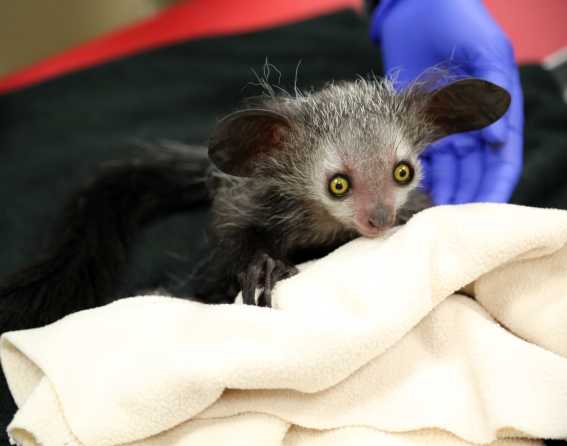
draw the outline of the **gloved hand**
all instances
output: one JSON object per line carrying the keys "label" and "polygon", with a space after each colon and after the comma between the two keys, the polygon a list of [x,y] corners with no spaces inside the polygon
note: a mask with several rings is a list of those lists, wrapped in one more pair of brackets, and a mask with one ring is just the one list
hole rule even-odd
{"label": "gloved hand", "polygon": [[509,91],[512,96],[511,108],[502,119],[483,130],[450,136],[436,143],[426,150],[422,158],[425,169],[424,185],[431,193],[435,203],[440,204],[479,201],[504,202],[509,199],[519,179],[522,166],[523,142],[523,99],[518,72],[510,42],[488,12],[480,0],[381,0],[373,14],[370,29],[373,41],[381,44],[385,69],[388,74],[399,69],[398,80],[400,88],[415,79],[428,68],[440,65],[458,69],[457,73],[482,78],[501,86]]}

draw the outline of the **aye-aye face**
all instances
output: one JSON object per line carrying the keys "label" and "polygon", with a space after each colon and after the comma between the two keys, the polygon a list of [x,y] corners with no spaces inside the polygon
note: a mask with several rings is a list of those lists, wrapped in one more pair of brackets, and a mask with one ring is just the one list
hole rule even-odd
{"label": "aye-aye face", "polygon": [[420,185],[421,171],[418,155],[421,148],[412,144],[402,130],[393,123],[376,122],[373,132],[365,133],[352,122],[347,121],[344,126],[320,141],[310,164],[309,184],[305,185],[310,197],[327,210],[331,217],[337,220],[343,225],[367,237],[376,237],[395,224],[397,212],[407,203],[409,193]]}
{"label": "aye-aye face", "polygon": [[397,213],[405,204],[411,191],[418,187],[421,175],[418,156],[427,144],[450,134],[483,128],[499,119],[508,109],[511,97],[505,90],[489,82],[477,79],[465,79],[454,82],[432,91],[423,85],[416,84],[399,93],[388,80],[360,80],[330,85],[315,93],[292,96],[268,96],[256,106],[230,115],[219,123],[210,140],[209,156],[222,172],[241,177],[261,177],[273,185],[280,183],[282,192],[311,201],[313,206],[326,209],[329,217],[367,237],[376,237],[395,223]]}
{"label": "aye-aye face", "polygon": [[405,94],[397,93],[389,82],[359,81],[333,85],[304,99],[302,120],[308,128],[307,132],[314,136],[307,143],[310,155],[308,164],[310,173],[306,186],[312,199],[343,225],[367,237],[376,237],[395,224],[397,212],[406,204],[410,192],[420,185],[421,171],[418,155],[431,139],[432,129],[431,124],[422,111],[422,98],[411,91]]}
{"label": "aye-aye face", "polygon": [[363,80],[331,86],[304,99],[304,107],[307,111],[302,120],[310,124],[319,136],[311,161],[311,186],[313,194],[332,216],[348,227],[356,229],[362,236],[375,237],[395,224],[397,212],[404,207],[411,191],[418,187],[421,179],[421,168],[418,157],[427,144],[453,133],[483,128],[499,119],[508,109],[510,97],[506,91],[496,85],[477,79],[464,79],[444,86],[434,91],[428,90],[425,85],[414,84],[402,92],[395,91],[392,84],[386,80],[372,82]]}

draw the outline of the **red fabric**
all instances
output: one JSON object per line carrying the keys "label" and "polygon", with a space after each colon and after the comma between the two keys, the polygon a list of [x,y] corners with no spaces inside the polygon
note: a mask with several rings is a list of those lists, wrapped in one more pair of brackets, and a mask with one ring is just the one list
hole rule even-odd
{"label": "red fabric", "polygon": [[484,0],[495,18],[508,34],[514,45],[517,60],[522,63],[540,63],[548,55],[562,48],[567,46],[567,0]]}
{"label": "red fabric", "polygon": [[[360,9],[362,0],[187,0],[143,21],[100,37],[0,79],[0,93],[20,88],[52,78],[59,75],[146,50],[188,39],[247,32],[302,20],[346,8]],[[518,62],[538,63],[551,53],[567,45],[567,0],[485,0],[495,17],[513,41]]]}
{"label": "red fabric", "polygon": [[358,0],[188,0],[175,5],[148,19],[95,39],[91,41],[0,79],[0,93],[19,88],[69,72],[145,50],[184,40],[213,36],[247,32],[302,20],[346,8],[356,8],[361,4]]}

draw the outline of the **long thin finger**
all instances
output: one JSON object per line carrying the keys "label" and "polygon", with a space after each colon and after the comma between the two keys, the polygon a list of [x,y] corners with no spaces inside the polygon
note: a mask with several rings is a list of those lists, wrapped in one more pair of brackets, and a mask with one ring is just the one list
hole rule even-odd
{"label": "long thin finger", "polygon": [[258,306],[265,307],[271,307],[272,301],[271,294],[274,284],[273,278],[274,270],[276,263],[271,257],[267,257],[264,264],[264,285],[263,290],[258,300]]}
{"label": "long thin finger", "polygon": [[256,263],[249,265],[249,266],[241,281],[242,291],[243,300],[244,304],[251,305],[255,305],[255,298],[256,290],[260,273],[260,269]]}

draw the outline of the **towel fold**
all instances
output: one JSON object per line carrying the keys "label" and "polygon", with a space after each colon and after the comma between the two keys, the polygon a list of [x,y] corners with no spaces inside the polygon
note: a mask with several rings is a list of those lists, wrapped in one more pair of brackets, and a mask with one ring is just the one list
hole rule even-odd
{"label": "towel fold", "polygon": [[212,306],[170,297],[146,296],[125,299],[100,308],[76,313],[46,327],[4,334],[0,343],[0,360],[19,410],[7,430],[13,441],[26,446],[192,446],[225,444],[254,446],[401,445],[465,445],[470,444],[535,445],[545,438],[567,439],[567,211],[535,209],[510,205],[476,204],[433,208],[416,215],[406,225],[380,239],[358,239],[301,268],[301,273],[276,285],[273,309],[239,305]]}

